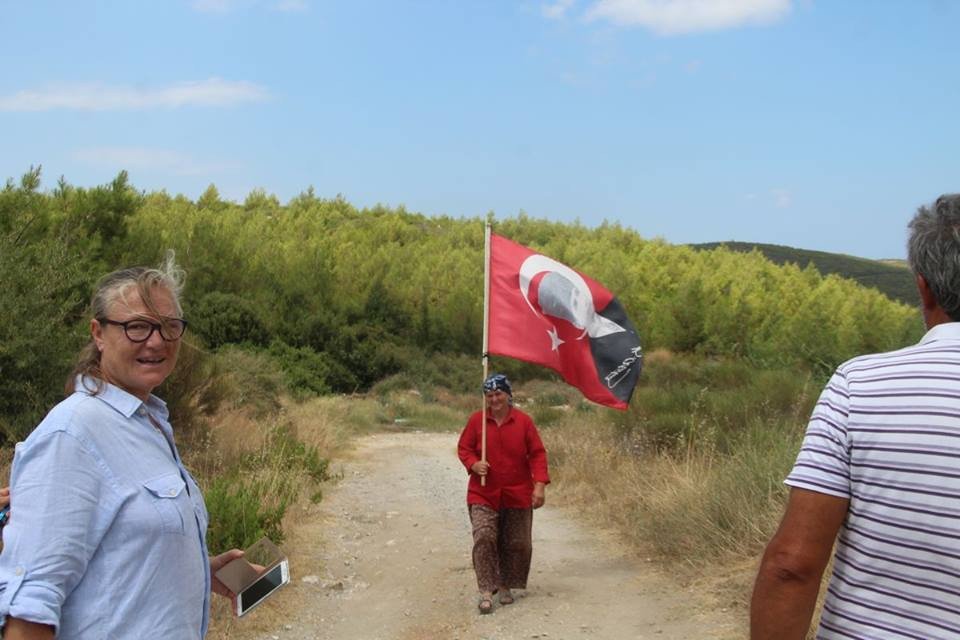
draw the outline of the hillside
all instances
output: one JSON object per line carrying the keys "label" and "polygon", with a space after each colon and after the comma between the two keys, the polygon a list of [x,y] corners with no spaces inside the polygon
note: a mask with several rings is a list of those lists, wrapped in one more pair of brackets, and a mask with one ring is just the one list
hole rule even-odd
{"label": "hillside", "polygon": [[689,246],[698,250],[711,250],[723,245],[733,251],[748,253],[756,249],[769,259],[777,264],[794,263],[804,268],[811,262],[822,275],[833,274],[854,280],[865,286],[873,287],[892,299],[900,301],[911,306],[917,303],[917,296],[913,277],[903,260],[888,260],[878,261],[841,254],[799,249],[787,246],[729,241],[725,242],[694,244]]}

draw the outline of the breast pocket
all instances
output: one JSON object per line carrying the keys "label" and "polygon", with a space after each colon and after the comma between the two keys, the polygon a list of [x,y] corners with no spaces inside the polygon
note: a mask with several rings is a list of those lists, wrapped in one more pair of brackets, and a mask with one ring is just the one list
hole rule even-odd
{"label": "breast pocket", "polygon": [[162,525],[162,530],[167,533],[184,535],[184,522],[182,510],[183,496],[185,489],[185,483],[179,473],[170,473],[145,481],[143,485],[149,494],[153,505],[159,513]]}

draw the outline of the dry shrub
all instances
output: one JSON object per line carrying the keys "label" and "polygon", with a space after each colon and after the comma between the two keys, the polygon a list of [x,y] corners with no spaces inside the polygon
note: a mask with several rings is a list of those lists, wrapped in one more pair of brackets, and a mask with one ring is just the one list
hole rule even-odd
{"label": "dry shrub", "polygon": [[786,429],[782,424],[754,424],[744,430],[739,447],[732,454],[720,454],[708,446],[691,446],[677,453],[644,452],[636,455],[612,425],[576,416],[544,433],[553,466],[557,488],[564,501],[586,510],[598,521],[613,524],[634,547],[691,566],[754,556],[771,535],[781,514],[786,492],[781,482],[793,461],[800,439],[795,429]]}
{"label": "dry shrub", "polygon": [[343,450],[348,444],[351,436],[355,431],[344,418],[348,412],[343,399],[338,397],[325,396],[311,399],[301,403],[289,401],[284,403],[284,411],[299,440],[310,446],[315,447],[323,458],[332,458]]}
{"label": "dry shrub", "polygon": [[432,398],[434,403],[446,407],[461,416],[458,427],[465,424],[467,417],[473,412],[481,409],[483,400],[479,390],[475,393],[460,393],[441,388],[435,388],[432,393]]}
{"label": "dry shrub", "polygon": [[644,365],[655,365],[671,363],[675,355],[670,350],[663,348],[658,348],[646,353],[645,352],[643,359]]}

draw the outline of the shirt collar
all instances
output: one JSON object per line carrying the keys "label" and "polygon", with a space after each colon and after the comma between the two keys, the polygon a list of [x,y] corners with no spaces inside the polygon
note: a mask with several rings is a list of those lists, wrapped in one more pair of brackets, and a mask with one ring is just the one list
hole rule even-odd
{"label": "shirt collar", "polygon": [[[508,408],[508,411],[501,425],[505,424],[510,421],[514,418],[514,408],[511,404]],[[487,419],[496,421],[492,413],[488,411],[487,415]]]}
{"label": "shirt collar", "polygon": [[[142,405],[154,416],[167,420],[169,413],[166,403],[155,395],[151,394],[145,403],[137,397],[119,387],[105,381],[87,376],[78,375],[75,381],[75,391],[97,397],[127,418],[132,417]],[[98,386],[100,390],[95,392]]]}
{"label": "shirt collar", "polygon": [[924,344],[941,340],[960,340],[960,322],[945,322],[937,325],[929,329],[919,343]]}

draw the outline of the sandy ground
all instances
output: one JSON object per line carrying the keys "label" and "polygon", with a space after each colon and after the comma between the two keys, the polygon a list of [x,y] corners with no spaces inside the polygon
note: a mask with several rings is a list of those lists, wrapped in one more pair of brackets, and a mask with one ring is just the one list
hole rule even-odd
{"label": "sandy ground", "polygon": [[609,535],[577,525],[571,512],[553,505],[549,486],[546,506],[535,512],[533,566],[527,590],[519,592],[515,605],[496,605],[493,615],[477,615],[476,585],[470,559],[471,537],[465,502],[466,475],[455,456],[455,434],[405,433],[372,435],[361,440],[353,457],[342,466],[343,479],[329,488],[322,502],[297,515],[298,525],[283,546],[290,557],[292,582],[263,605],[240,620],[232,620],[222,605],[215,608],[213,638],[288,640],[336,639],[341,640],[513,640],[539,638],[544,640],[727,639],[744,637],[743,621],[735,613],[712,606],[691,587],[682,587],[654,567],[623,552]]}

